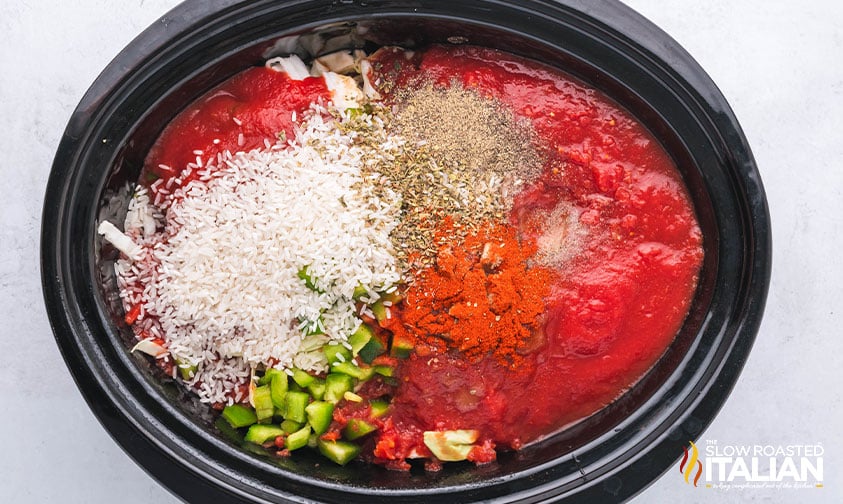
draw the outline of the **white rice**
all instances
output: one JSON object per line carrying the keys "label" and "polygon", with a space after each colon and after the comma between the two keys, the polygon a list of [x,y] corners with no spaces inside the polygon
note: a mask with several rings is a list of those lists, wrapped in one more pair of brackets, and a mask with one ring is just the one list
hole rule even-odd
{"label": "white rice", "polygon": [[[373,292],[394,286],[401,280],[389,235],[398,223],[398,201],[379,200],[361,175],[364,157],[372,157],[353,144],[353,133],[342,133],[333,120],[323,118],[324,109],[316,109],[298,128],[295,140],[210,161],[200,173],[203,182],[193,182],[182,188],[172,188],[162,196],[159,188],[153,203],[145,189],[140,189],[132,200],[124,228],[141,249],[134,262],[124,259],[115,264],[126,309],[141,302],[143,308],[134,328],[138,335],[164,338],[177,365],[198,367],[191,383],[203,401],[232,403],[256,367],[273,365],[284,370],[294,366],[313,371],[325,371],[327,364],[319,349],[327,341],[343,342],[361,324],[351,295],[358,284]],[[308,289],[298,273],[305,265],[319,292]],[[303,336],[304,331],[318,326],[329,336]]]}

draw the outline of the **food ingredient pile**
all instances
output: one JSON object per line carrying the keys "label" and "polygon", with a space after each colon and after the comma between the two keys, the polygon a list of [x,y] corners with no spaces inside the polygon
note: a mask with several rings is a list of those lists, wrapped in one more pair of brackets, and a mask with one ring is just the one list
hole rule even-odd
{"label": "food ingredient pile", "polygon": [[388,120],[388,130],[392,135],[405,139],[407,145],[402,155],[390,163],[379,165],[375,169],[384,176],[387,186],[403,196],[402,220],[392,236],[399,259],[410,263],[411,269],[430,266],[435,258],[437,245],[434,241],[437,226],[446,215],[452,217],[451,238],[458,241],[488,222],[502,222],[512,204],[511,198],[542,169],[540,157],[532,142],[533,133],[529,125],[517,120],[510,111],[497,101],[456,84],[441,89],[428,82],[403,91],[395,100],[399,105]]}

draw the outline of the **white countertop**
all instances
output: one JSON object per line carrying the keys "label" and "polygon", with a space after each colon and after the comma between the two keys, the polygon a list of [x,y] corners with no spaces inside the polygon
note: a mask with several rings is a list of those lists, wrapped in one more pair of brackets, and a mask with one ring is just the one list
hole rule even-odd
{"label": "white countertop", "polygon": [[[646,503],[781,502],[820,503],[843,502],[842,370],[843,340],[840,333],[843,293],[843,269],[834,259],[843,243],[843,1],[626,0],[632,6],[677,39],[711,75],[733,107],[753,148],[768,194],[774,233],[773,274],[766,314],[757,342],[730,399],[699,441],[717,441],[719,445],[759,445],[822,444],[824,451],[824,488],[794,489],[710,489],[688,486],[674,467],[633,501]],[[70,114],[98,73],[133,37],[177,3],[173,0],[144,0],[118,3],[104,0],[0,2],[0,31],[5,39],[0,52],[0,144],[5,155],[0,168],[4,196],[0,200],[0,391],[4,404],[0,419],[0,503],[165,503],[178,501],[130,460],[109,437],[83,402],[53,340],[41,295],[39,269],[39,229],[43,195],[54,152]]]}

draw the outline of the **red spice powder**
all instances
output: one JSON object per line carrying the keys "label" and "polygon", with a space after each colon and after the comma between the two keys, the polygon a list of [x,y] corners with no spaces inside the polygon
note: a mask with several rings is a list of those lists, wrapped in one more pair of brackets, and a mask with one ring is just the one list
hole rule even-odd
{"label": "red spice powder", "polygon": [[543,327],[544,299],[551,283],[552,272],[548,268],[528,266],[528,259],[535,254],[536,248],[533,242],[520,243],[515,229],[507,225],[487,223],[478,232],[470,233],[462,243],[453,243],[454,225],[452,219],[446,218],[437,230],[435,242],[441,244],[437,252],[435,265],[417,273],[407,292],[404,307],[399,316],[406,332],[417,344],[428,345],[438,350],[456,349],[470,360],[475,361],[492,354],[507,365],[516,366],[521,360],[520,352],[527,351]]}

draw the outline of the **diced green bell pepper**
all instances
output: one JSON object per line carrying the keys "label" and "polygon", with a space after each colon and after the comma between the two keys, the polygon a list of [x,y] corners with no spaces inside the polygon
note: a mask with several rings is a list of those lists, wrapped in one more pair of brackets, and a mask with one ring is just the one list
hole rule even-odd
{"label": "diced green bell pepper", "polygon": [[378,374],[386,377],[390,377],[394,376],[394,369],[392,366],[384,365],[377,365],[372,367],[373,371]]}
{"label": "diced green bell pepper", "polygon": [[346,426],[343,431],[343,437],[348,440],[355,440],[377,430],[377,427],[373,424],[362,419],[356,418],[350,418],[348,421]]}
{"label": "diced green bell pepper", "polygon": [[315,400],[321,400],[325,393],[326,387],[325,380],[318,378],[314,378],[314,380],[307,386],[307,390]]}
{"label": "diced green bell pepper", "polygon": [[353,378],[347,374],[339,373],[329,373],[326,378],[325,382],[326,386],[324,397],[324,400],[333,403],[335,403],[342,399],[345,392],[352,390],[354,383]]}
{"label": "diced green bell pepper", "polygon": [[288,376],[282,372],[278,372],[273,375],[269,385],[271,396],[271,400],[275,408],[281,412],[282,416],[286,405],[285,401],[288,390]]}
{"label": "diced green bell pepper", "polygon": [[283,430],[287,433],[290,434],[299,430],[305,425],[300,422],[296,422],[292,420],[284,420],[280,425]]}
{"label": "diced green bell pepper", "polygon": [[245,427],[253,424],[257,422],[257,415],[253,409],[243,405],[237,404],[227,406],[223,409],[222,416],[232,427],[237,428]]}
{"label": "diced green bell pepper", "polygon": [[393,306],[403,300],[403,295],[399,294],[397,290],[387,293],[385,292],[380,294],[380,301],[389,303]]}
{"label": "diced green bell pepper", "polygon": [[343,345],[339,344],[330,344],[323,347],[323,351],[328,361],[329,365],[338,362],[343,362],[350,361],[352,357],[351,351]]}
{"label": "diced green bell pepper", "polygon": [[379,400],[374,400],[370,402],[370,411],[371,409],[370,417],[373,419],[379,418],[388,412],[389,404],[387,401]]}
{"label": "diced green bell pepper", "polygon": [[188,361],[180,359],[176,359],[177,368],[181,378],[185,380],[189,380],[193,378],[197,370],[198,369],[196,365],[191,365]]}
{"label": "diced green bell pepper", "polygon": [[273,376],[283,372],[277,369],[273,368],[269,368],[265,370],[264,375],[260,377],[257,383],[259,385],[266,385],[270,383]]}
{"label": "diced green bell pepper", "polygon": [[316,285],[316,280],[309,271],[309,266],[305,266],[300,268],[297,274],[299,278],[303,280],[307,288],[313,291],[318,292],[322,292]]}
{"label": "diced green bell pepper", "polygon": [[340,465],[345,465],[356,457],[361,452],[361,447],[353,443],[346,441],[328,441],[320,438],[316,443],[321,454],[330,460]]}
{"label": "diced green bell pepper", "polygon": [[333,418],[332,416],[334,408],[334,404],[324,401],[313,401],[306,407],[306,411],[308,422],[316,435],[322,435],[328,430]]}
{"label": "diced green bell pepper", "polygon": [[249,429],[244,439],[247,441],[257,444],[263,444],[280,436],[283,436],[287,434],[282,428],[276,425],[253,424]]}
{"label": "diced green bell pepper", "polygon": [[303,428],[288,435],[285,439],[285,448],[290,451],[293,451],[307,446],[311,431],[311,427],[306,424]]}
{"label": "diced green bell pepper", "polygon": [[370,292],[366,290],[366,288],[361,285],[358,285],[358,286],[354,288],[354,292],[351,294],[351,298],[357,301],[364,296]]}
{"label": "diced green bell pepper", "polygon": [[376,334],[373,334],[372,338],[359,350],[358,356],[363,362],[370,363],[378,356],[382,354],[386,351],[386,346],[382,338]]}
{"label": "diced green bell pepper", "polygon": [[286,408],[285,415],[285,419],[301,423],[305,423],[306,419],[305,408],[309,402],[310,396],[304,392],[288,391],[285,398]]}
{"label": "diced green bell pepper", "polygon": [[389,308],[384,305],[382,300],[378,300],[373,304],[371,306],[372,313],[374,314],[375,318],[379,323],[384,321],[388,318],[388,314]]}
{"label": "diced green bell pepper", "polygon": [[312,375],[298,368],[294,368],[292,377],[294,382],[300,386],[300,387],[305,388],[315,379]]}
{"label": "diced green bell pepper", "polygon": [[369,326],[362,322],[359,327],[348,337],[348,341],[351,346],[352,355],[356,356],[365,345],[371,340],[374,335],[374,331]]}
{"label": "diced green bell pepper", "polygon": [[354,300],[358,300],[367,295],[368,293],[367,289],[362,285],[357,285],[359,286],[356,286],[353,292],[352,297]]}
{"label": "diced green bell pepper", "polygon": [[373,368],[362,368],[350,362],[338,362],[331,366],[331,371],[334,373],[341,373],[362,381],[365,381],[371,378],[375,372]]}
{"label": "diced green bell pepper", "polygon": [[252,398],[255,406],[255,410],[258,422],[261,423],[268,423],[274,414],[274,406],[272,401],[270,387],[267,385],[255,387]]}
{"label": "diced green bell pepper", "polygon": [[414,346],[411,340],[405,337],[401,337],[397,335],[393,335],[391,350],[391,355],[395,357],[402,358],[407,358],[412,351]]}

